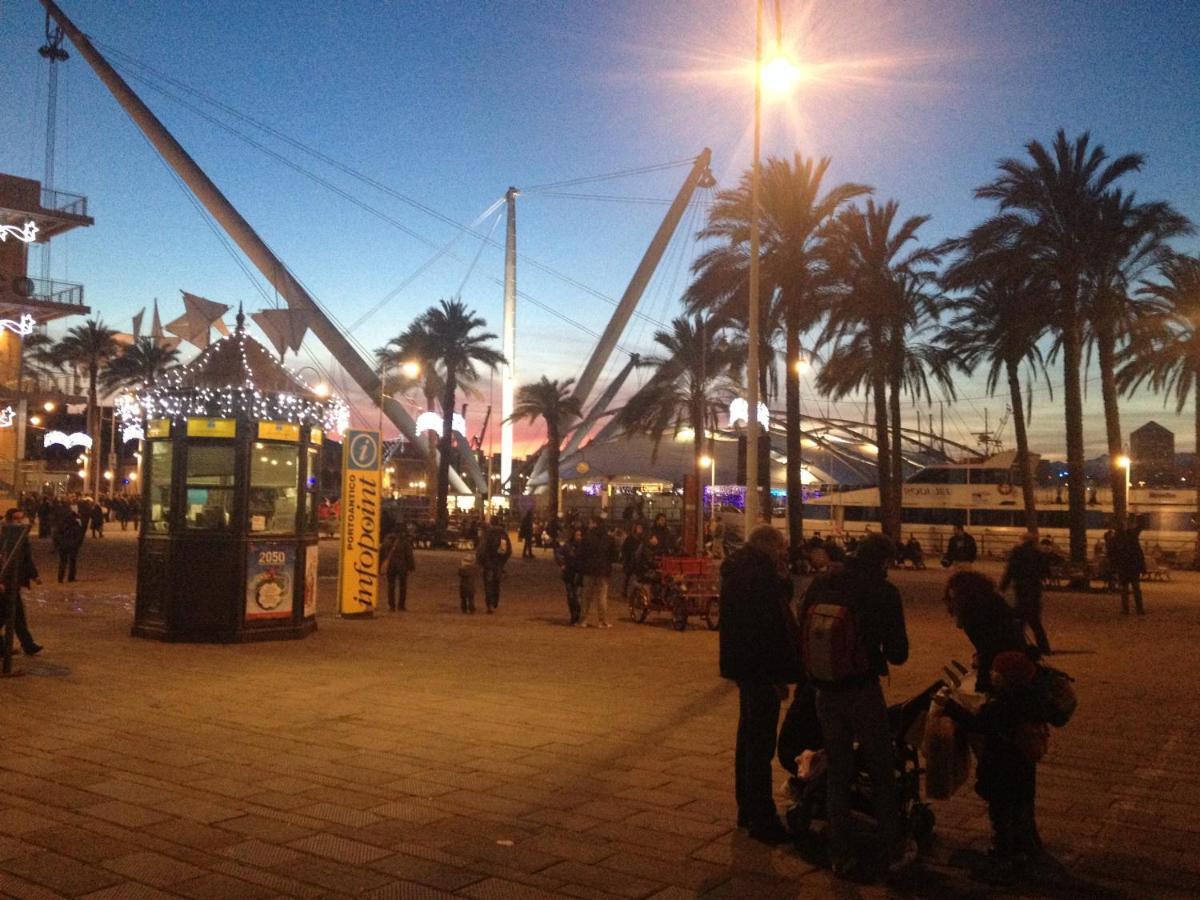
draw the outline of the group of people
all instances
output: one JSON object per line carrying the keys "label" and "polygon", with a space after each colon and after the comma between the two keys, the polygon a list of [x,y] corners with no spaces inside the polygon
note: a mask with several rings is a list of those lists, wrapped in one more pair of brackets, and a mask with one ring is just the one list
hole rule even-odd
{"label": "group of people", "polygon": [[[881,870],[897,873],[915,858],[915,848],[900,818],[892,732],[880,679],[909,658],[909,643],[900,593],[887,578],[899,551],[886,535],[868,534],[843,561],[816,574],[796,605],[785,537],[766,524],[751,532],[745,545],[721,566],[720,675],[737,683],[739,704],[734,776],[739,825],[754,839],[775,845],[796,839],[779,819],[773,794],[772,763],[776,754],[780,708],[795,686],[794,704],[813,707],[826,760],[826,800],[830,864],[837,875],[860,881]],[[1023,861],[1042,850],[1034,818],[1037,742],[1022,739],[1045,728],[1034,689],[1038,658],[1050,649],[1041,622],[1036,536],[1030,536],[1013,553],[1002,585],[1013,585],[1017,598],[1014,609],[985,574],[960,565],[949,579],[945,603],[975,649],[978,690],[986,700],[973,712],[941,693],[934,700],[965,730],[983,735],[976,791],[988,802],[995,847],[982,877],[1005,884],[1015,877]],[[860,766],[868,773],[882,850],[882,866],[861,854],[851,831],[852,786]],[[1036,645],[1027,643],[1025,626],[1034,632]]]}

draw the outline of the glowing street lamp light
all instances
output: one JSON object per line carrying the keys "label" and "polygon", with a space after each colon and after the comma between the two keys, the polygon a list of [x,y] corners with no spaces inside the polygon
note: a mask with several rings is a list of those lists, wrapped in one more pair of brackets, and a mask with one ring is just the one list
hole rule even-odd
{"label": "glowing street lamp light", "polygon": [[404,361],[400,367],[401,374],[407,379],[414,380],[421,374],[421,367],[420,363],[414,360]]}
{"label": "glowing street lamp light", "polygon": [[761,76],[762,82],[768,93],[777,97],[784,97],[789,95],[802,78],[803,74],[800,68],[784,55],[778,55],[761,66]]}
{"label": "glowing street lamp light", "polygon": [[324,382],[320,382],[312,388],[313,392],[318,398],[326,399],[331,396],[332,390],[328,384]]}

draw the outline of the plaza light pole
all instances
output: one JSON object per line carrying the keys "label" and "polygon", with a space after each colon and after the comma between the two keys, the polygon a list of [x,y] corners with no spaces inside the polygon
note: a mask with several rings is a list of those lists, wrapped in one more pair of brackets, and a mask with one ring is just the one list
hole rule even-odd
{"label": "plaza light pole", "polygon": [[[1124,489],[1123,506],[1128,520],[1129,515],[1129,504],[1131,484],[1131,460],[1130,456],[1124,454],[1117,457],[1116,462],[1117,466],[1124,470]],[[1124,529],[1128,526],[1128,521],[1116,522],[1116,526],[1118,530]],[[1114,510],[1116,505],[1114,501]]]}

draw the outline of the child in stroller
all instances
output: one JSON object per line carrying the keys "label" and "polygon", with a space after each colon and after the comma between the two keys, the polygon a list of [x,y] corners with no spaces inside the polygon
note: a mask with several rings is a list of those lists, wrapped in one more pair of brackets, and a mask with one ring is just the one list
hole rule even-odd
{"label": "child in stroller", "polygon": [[[797,686],[795,697],[786,714],[779,733],[777,752],[780,763],[791,775],[788,786],[794,802],[785,815],[788,827],[796,841],[804,841],[811,833],[811,824],[816,820],[824,820],[826,795],[825,754],[820,723],[816,711],[815,692],[810,685]],[[939,679],[920,693],[888,708],[889,725],[893,740],[900,817],[907,835],[915,841],[920,852],[926,850],[932,837],[935,821],[933,809],[921,799],[921,767],[918,753],[925,714],[929,709],[932,698],[946,683]],[[865,766],[860,766],[853,787],[852,809],[870,816],[873,809],[870,780]]]}

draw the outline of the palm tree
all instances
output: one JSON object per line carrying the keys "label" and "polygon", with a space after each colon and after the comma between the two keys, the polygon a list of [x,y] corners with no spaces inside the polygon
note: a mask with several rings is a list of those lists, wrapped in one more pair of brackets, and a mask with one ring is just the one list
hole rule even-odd
{"label": "palm tree", "polygon": [[179,352],[176,347],[166,346],[151,336],[139,336],[134,343],[125,347],[119,355],[108,360],[101,373],[100,381],[106,391],[113,392],[125,389],[151,388],[160,377],[179,363]]}
{"label": "palm tree", "polygon": [[1091,245],[1095,237],[1101,199],[1120,177],[1140,169],[1144,160],[1137,154],[1127,154],[1110,161],[1101,145],[1090,146],[1090,136],[1086,132],[1071,142],[1060,128],[1049,150],[1037,140],[1026,143],[1029,160],[1011,158],[1000,161],[997,178],[975,190],[976,198],[998,201],[998,213],[968,234],[968,245],[980,252],[993,248],[1019,249],[1026,260],[1045,269],[1052,288],[1047,297],[1055,330],[1063,349],[1065,423],[1069,483],[1068,490],[1071,559],[1076,565],[1085,566],[1087,554],[1083,419],[1082,362],[1084,316],[1081,308]]}
{"label": "palm tree", "polygon": [[71,327],[54,345],[53,356],[62,366],[86,372],[88,381],[87,432],[93,441],[92,462],[92,471],[94,475],[95,495],[99,495],[101,464],[101,445],[98,424],[97,390],[100,370],[107,360],[119,351],[115,331],[107,327],[98,319],[88,319],[83,325]]}
{"label": "palm tree", "polygon": [[[1026,527],[1036,532],[1038,527],[1035,493],[1027,430],[1027,417],[1031,413],[1032,379],[1047,375],[1046,362],[1038,343],[1050,324],[1041,304],[1050,287],[1037,269],[1025,269],[1009,254],[991,253],[977,257],[968,255],[951,264],[942,278],[948,289],[966,289],[969,294],[953,301],[951,307],[955,313],[944,333],[945,343],[956,357],[958,366],[969,375],[982,365],[986,365],[986,391],[993,396],[1002,377],[1006,380],[1015,432]],[[1023,395],[1021,371],[1024,366],[1027,372],[1025,391]]]}
{"label": "palm tree", "polygon": [[517,390],[514,408],[509,420],[514,422],[526,419],[532,423],[542,417],[546,427],[546,448],[549,484],[549,522],[556,523],[558,518],[559,458],[563,427],[570,421],[579,419],[582,415],[580,398],[571,396],[570,388],[576,379],[567,379],[563,382],[548,379],[543,375],[538,382],[523,385]]}
{"label": "palm tree", "polygon": [[[1200,511],[1200,256],[1177,256],[1161,265],[1165,283],[1148,283],[1139,292],[1158,307],[1156,311],[1143,317],[1134,328],[1129,345],[1121,354],[1117,382],[1122,391],[1130,393],[1147,381],[1153,389],[1175,394],[1177,414],[1182,412],[1190,396],[1194,407],[1194,426],[1197,451],[1193,476],[1197,506]],[[1193,563],[1200,567],[1200,516],[1197,516],[1197,548]]]}
{"label": "palm tree", "polygon": [[[871,192],[868,186],[851,183],[835,185],[822,196],[822,184],[831,161],[826,157],[816,160],[796,154],[792,160],[769,158],[761,169],[760,218],[760,274],[766,313],[760,334],[784,336],[788,531],[791,547],[799,547],[803,537],[803,510],[800,377],[796,364],[801,355],[801,335],[815,324],[821,314],[830,278],[824,255],[824,229],[842,207],[855,198]],[[751,174],[746,172],[737,188],[719,193],[700,238],[718,238],[722,242],[701,256],[693,267],[696,277],[684,298],[689,312],[706,309],[723,318],[745,322],[747,314],[750,227],[752,212]],[[764,361],[763,372],[774,369]]]}
{"label": "palm tree", "polygon": [[440,301],[438,306],[429,308],[414,324],[422,333],[421,340],[442,381],[441,406],[443,421],[439,444],[436,498],[435,525],[439,533],[444,531],[448,522],[449,471],[453,441],[452,425],[456,394],[460,385],[474,382],[478,376],[476,364],[494,370],[505,362],[503,354],[486,343],[496,340],[497,335],[477,331],[486,326],[486,321],[467,308],[460,299]]}
{"label": "palm tree", "polygon": [[654,457],[666,434],[677,435],[690,428],[693,444],[693,475],[701,485],[701,461],[706,433],[715,431],[720,410],[727,405],[731,386],[728,379],[743,353],[741,348],[721,336],[722,324],[714,316],[696,315],[692,317],[678,317],[671,322],[671,330],[658,330],[653,339],[664,352],[644,360],[655,371],[617,415],[618,424],[628,433],[644,433],[652,439]]}
{"label": "palm tree", "polygon": [[821,342],[833,341],[838,344],[817,378],[818,389],[834,394],[835,399],[859,388],[868,388],[873,399],[877,448],[876,466],[880,493],[882,527],[894,539],[899,538],[901,522],[900,447],[894,448],[888,431],[892,412],[900,419],[895,403],[889,404],[889,386],[897,402],[905,369],[903,345],[916,310],[906,309],[906,303],[914,299],[908,279],[936,257],[932,250],[920,249],[901,255],[929,216],[912,216],[895,228],[899,209],[895,200],[879,205],[868,199],[865,210],[854,205],[839,213],[829,227],[825,251],[832,271],[841,284],[841,294],[832,306]]}
{"label": "palm tree", "polygon": [[1136,203],[1133,195],[1114,190],[1106,193],[1099,205],[1096,233],[1090,246],[1091,254],[1085,299],[1085,344],[1097,350],[1109,454],[1114,516],[1115,522],[1124,523],[1127,517],[1125,486],[1127,474],[1119,464],[1123,449],[1116,379],[1116,356],[1118,342],[1124,339],[1145,303],[1130,287],[1171,256],[1168,239],[1191,232],[1191,223],[1166,202]]}

